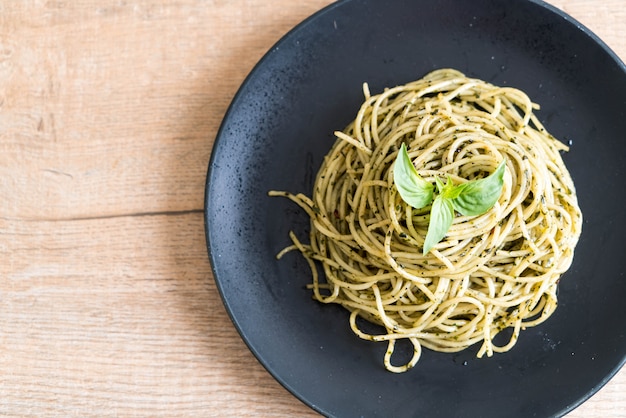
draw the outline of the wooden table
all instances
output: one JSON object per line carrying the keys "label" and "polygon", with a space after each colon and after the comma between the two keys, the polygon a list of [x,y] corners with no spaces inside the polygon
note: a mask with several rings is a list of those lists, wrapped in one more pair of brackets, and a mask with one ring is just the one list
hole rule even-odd
{"label": "wooden table", "polygon": [[[40,0],[0,2],[0,249],[0,416],[249,416],[304,417],[318,416],[274,381],[247,349],[230,322],[216,290],[206,251],[203,224],[203,192],[206,170],[217,129],[229,103],[245,76],[276,40],[303,19],[331,2],[327,0],[183,0],[167,1]],[[626,3],[622,0],[552,0],[552,4],[565,10],[596,33],[624,59],[626,55]],[[569,417],[626,417],[626,369]]]}

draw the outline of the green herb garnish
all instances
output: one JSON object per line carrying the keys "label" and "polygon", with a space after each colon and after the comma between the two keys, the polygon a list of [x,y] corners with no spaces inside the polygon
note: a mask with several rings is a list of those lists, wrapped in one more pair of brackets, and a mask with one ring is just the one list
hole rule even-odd
{"label": "green herb garnish", "polygon": [[507,161],[502,161],[494,172],[485,178],[471,181],[457,185],[453,184],[452,180],[449,176],[445,185],[439,178],[435,179],[438,193],[433,200],[434,186],[419,175],[408,154],[405,143],[401,145],[394,167],[394,184],[405,203],[417,209],[423,208],[432,202],[429,225],[422,253],[427,254],[433,247],[444,238],[453,222],[455,211],[465,216],[477,216],[483,214],[493,207],[501,195],[503,184],[503,177]]}
{"label": "green herb garnish", "polygon": [[394,168],[394,182],[396,187],[402,198],[406,203],[415,208],[421,208],[430,204],[433,198],[433,185],[422,178],[418,173],[409,156],[404,142],[400,151],[398,154]]}

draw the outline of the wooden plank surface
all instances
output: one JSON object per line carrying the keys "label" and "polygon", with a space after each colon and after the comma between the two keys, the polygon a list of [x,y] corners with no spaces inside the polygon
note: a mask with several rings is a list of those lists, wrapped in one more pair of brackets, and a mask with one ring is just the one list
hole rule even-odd
{"label": "wooden plank surface", "polygon": [[[278,39],[300,21],[331,2],[327,0],[288,1],[232,0],[115,1],[105,0],[47,1],[1,1],[0,7],[0,256],[0,416],[145,416],[312,417],[319,416],[287,392],[259,365],[237,334],[222,305],[212,277],[205,247],[202,212],[205,175],[213,141],[230,100],[251,68]],[[622,59],[626,58],[626,2],[622,0],[554,0],[550,3],[568,12],[602,38]],[[626,417],[626,369],[569,417]]]}

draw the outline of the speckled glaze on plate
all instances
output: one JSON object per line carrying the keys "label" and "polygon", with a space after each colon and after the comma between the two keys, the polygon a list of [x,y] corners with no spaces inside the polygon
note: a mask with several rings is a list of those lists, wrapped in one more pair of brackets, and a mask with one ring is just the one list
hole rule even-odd
{"label": "speckled glaze on plate", "polygon": [[[293,29],[266,54],[241,86],[224,119],[211,156],[206,189],[206,234],[215,279],[231,320],[252,352],[276,379],[303,402],[328,417],[546,417],[566,414],[594,393],[624,364],[626,353],[626,243],[625,200],[621,185],[626,175],[626,67],[596,36],[559,10],[538,1],[472,0],[345,0],[325,8]],[[572,269],[562,278],[559,291],[560,305],[553,317],[541,326],[524,331],[513,351],[476,360],[477,346],[455,355],[425,351],[415,369],[400,375],[388,373],[381,364],[386,345],[363,341],[350,332],[347,313],[339,307],[314,303],[304,286],[310,281],[308,267],[298,254],[290,254],[278,262],[274,255],[289,243],[289,229],[306,240],[308,217],[288,200],[266,196],[270,188],[310,194],[316,170],[334,140],[332,132],[349,124],[362,100],[361,84],[367,80],[373,93],[422,77],[431,70],[448,66],[496,84],[521,88],[543,108],[537,113],[550,132],[573,146],[563,157],[574,178],[585,220]]]}

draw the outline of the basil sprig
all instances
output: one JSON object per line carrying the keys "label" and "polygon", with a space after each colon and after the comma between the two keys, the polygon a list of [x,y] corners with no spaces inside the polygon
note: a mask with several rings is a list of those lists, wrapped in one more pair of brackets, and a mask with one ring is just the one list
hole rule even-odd
{"label": "basil sprig", "polygon": [[485,178],[470,181],[458,185],[454,185],[449,175],[445,184],[439,178],[435,179],[438,193],[433,200],[434,186],[419,175],[408,154],[405,143],[403,143],[396,159],[393,173],[395,186],[405,203],[417,209],[423,208],[432,202],[429,225],[423,248],[423,254],[427,254],[432,248],[445,237],[454,220],[455,211],[465,216],[477,216],[486,212],[494,206],[501,194],[503,186],[503,178],[506,165],[506,160],[502,161],[494,172]]}

